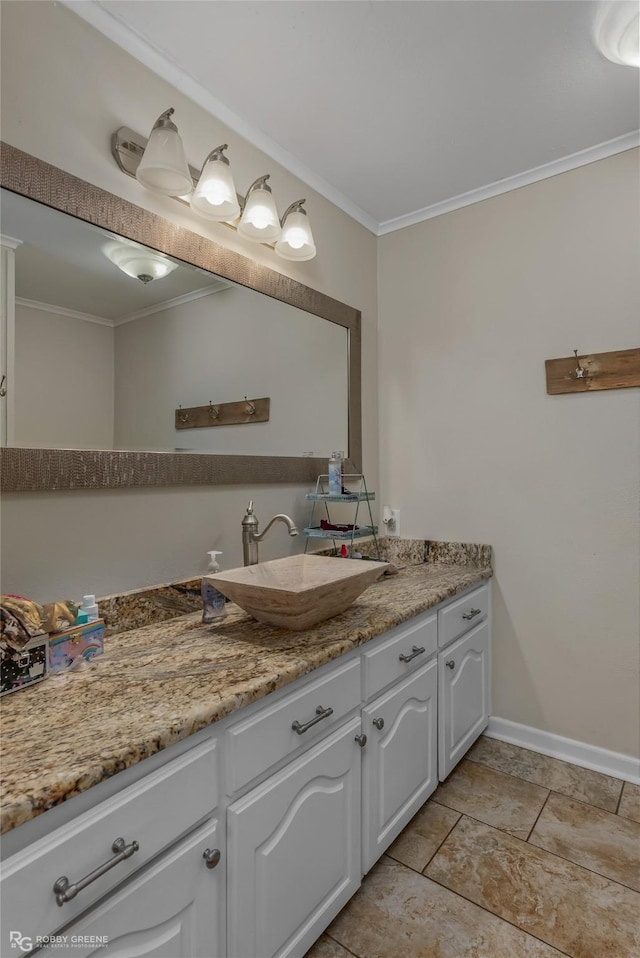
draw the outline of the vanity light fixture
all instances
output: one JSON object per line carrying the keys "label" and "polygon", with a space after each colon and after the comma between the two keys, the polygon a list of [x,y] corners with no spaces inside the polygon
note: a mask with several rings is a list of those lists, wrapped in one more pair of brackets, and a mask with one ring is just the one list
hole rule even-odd
{"label": "vanity light fixture", "polygon": [[307,213],[303,206],[306,200],[302,199],[291,204],[285,212],[282,218],[282,233],[275,245],[276,253],[286,259],[297,261],[305,261],[314,258],[316,254],[316,249]]}
{"label": "vanity light fixture", "polygon": [[200,172],[188,165],[177,128],[171,119],[175,109],[170,108],[159,116],[148,140],[126,127],[121,127],[112,135],[112,153],[121,171],[137,179],[146,188],[189,204],[196,213],[208,219],[224,223],[248,240],[269,245],[282,258],[294,261],[310,261],[317,253],[303,199],[291,203],[280,221],[271,188],[268,184],[270,173],[259,177],[251,184],[244,197],[237,193],[228,159],[223,151],[228,149],[227,143],[215,148],[206,158]]}
{"label": "vanity light fixture", "polygon": [[209,154],[204,163],[194,191],[190,201],[191,208],[207,218],[217,221],[233,221],[240,215],[240,208],[228,158],[223,153],[228,148],[228,144],[223,144],[215,149]]}
{"label": "vanity light fixture", "polygon": [[237,228],[239,233],[246,238],[256,242],[274,242],[280,238],[281,232],[281,227],[271,188],[266,181],[270,178],[270,174],[266,174],[255,180],[249,188],[242,204],[242,215]]}
{"label": "vanity light fixture", "polygon": [[118,243],[114,242],[103,248],[104,255],[121,270],[128,275],[139,280],[145,285],[153,280],[162,278],[168,275],[176,269],[178,265],[160,254],[133,244]]}
{"label": "vanity light fixture", "polygon": [[136,177],[142,185],[154,192],[170,196],[179,196],[190,193],[193,188],[193,184],[183,145],[176,126],[170,118],[174,112],[174,108],[170,108],[159,116],[153,127],[136,172]]}

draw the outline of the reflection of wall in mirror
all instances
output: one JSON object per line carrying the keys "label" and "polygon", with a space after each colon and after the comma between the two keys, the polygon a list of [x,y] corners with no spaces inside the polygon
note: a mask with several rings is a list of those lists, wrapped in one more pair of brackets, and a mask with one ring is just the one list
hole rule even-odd
{"label": "reflection of wall in mirror", "polygon": [[15,319],[15,364],[14,445],[22,447],[112,449],[114,439],[114,329],[109,326],[16,302]]}
{"label": "reflection of wall in mirror", "polygon": [[[113,327],[63,313],[18,303],[16,309],[16,395],[15,445],[48,448],[69,448],[173,450],[177,448],[252,455],[329,455],[333,448],[348,448],[347,419],[348,398],[347,331],[342,327],[249,290],[231,287],[211,295]],[[174,408],[240,400],[246,395],[250,398],[271,397],[271,419],[266,423],[175,431]]]}
{"label": "reflection of wall in mirror", "polygon": [[[253,455],[299,455],[312,450],[316,456],[328,456],[334,447],[348,448],[348,398],[347,331],[340,326],[249,290],[232,287],[115,328],[115,448],[158,449],[184,449]],[[271,397],[270,422],[175,431],[174,410],[180,405],[186,407],[242,400],[245,395],[251,398]]]}

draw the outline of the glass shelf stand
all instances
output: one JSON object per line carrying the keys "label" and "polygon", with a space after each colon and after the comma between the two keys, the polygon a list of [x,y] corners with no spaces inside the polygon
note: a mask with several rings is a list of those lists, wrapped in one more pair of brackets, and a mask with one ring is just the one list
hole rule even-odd
{"label": "glass shelf stand", "polygon": [[[309,539],[328,539],[333,541],[334,549],[338,551],[338,542],[350,541],[350,552],[353,552],[353,544],[355,540],[373,537],[375,553],[379,559],[379,550],[377,538],[378,528],[374,525],[370,502],[375,500],[375,493],[368,491],[364,474],[343,474],[343,493],[338,495],[329,493],[329,474],[322,474],[317,477],[315,492],[306,493],[306,500],[312,504],[308,526],[302,531],[308,540],[304,547],[306,553]],[[316,509],[323,506],[327,522],[331,525],[330,504],[355,504],[355,512],[350,528],[344,530],[334,529],[324,529],[317,523]],[[360,506],[364,501],[370,523],[357,527],[357,523]],[[347,525],[347,523],[332,523],[338,525]]]}

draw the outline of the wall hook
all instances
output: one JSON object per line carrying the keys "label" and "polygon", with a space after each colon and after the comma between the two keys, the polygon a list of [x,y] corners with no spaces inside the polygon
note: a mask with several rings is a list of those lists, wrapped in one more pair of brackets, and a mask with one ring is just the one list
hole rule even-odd
{"label": "wall hook", "polygon": [[[183,423],[187,423],[189,421],[189,417],[188,413],[182,413],[181,415],[179,411],[178,416],[179,421]],[[179,410],[183,409],[182,408],[181,405],[178,406]]]}
{"label": "wall hook", "polygon": [[211,419],[219,419],[219,410],[217,406],[213,406],[211,400],[209,403],[208,414]]}
{"label": "wall hook", "polygon": [[252,416],[256,415],[256,408],[253,402],[252,402],[248,400],[246,394],[244,398],[247,403],[248,414]]}
{"label": "wall hook", "polygon": [[574,354],[576,358],[577,366],[575,370],[575,374],[577,379],[582,379],[586,378],[587,374],[587,370],[581,366],[578,356],[578,349],[574,350]]}
{"label": "wall hook", "polygon": [[6,379],[6,375],[3,374],[0,383],[0,397],[5,397],[7,393],[7,390],[5,385]]}

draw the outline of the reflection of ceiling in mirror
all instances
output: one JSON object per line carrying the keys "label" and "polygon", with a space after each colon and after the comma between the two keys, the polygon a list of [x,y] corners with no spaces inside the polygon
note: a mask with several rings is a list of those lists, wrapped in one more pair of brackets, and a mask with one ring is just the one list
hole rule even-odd
{"label": "reflection of ceiling in mirror", "polygon": [[3,189],[1,193],[2,233],[22,242],[16,251],[16,296],[20,299],[57,306],[111,325],[118,325],[186,296],[193,297],[208,295],[229,286],[229,282],[196,267],[174,260],[180,266],[161,279],[145,284],[123,272],[105,254],[114,243],[125,244],[124,240],[98,228]]}
{"label": "reflection of ceiling in mirror", "polygon": [[[334,448],[348,449],[349,342],[347,328],[181,261],[163,258],[179,265],[166,276],[145,283],[121,271],[105,254],[123,239],[83,221],[5,190],[1,194],[3,234],[21,242],[15,251],[16,299],[14,421],[11,445],[44,448],[210,451],[223,455],[329,456]],[[175,431],[175,408],[241,400],[246,395],[252,398],[271,397],[271,414],[269,423]]]}

